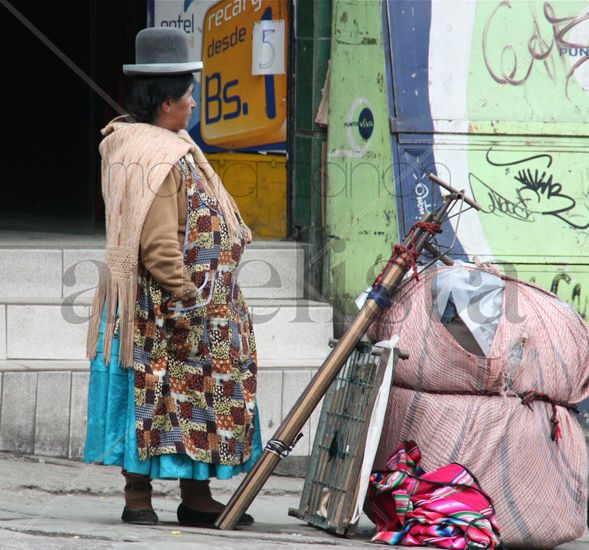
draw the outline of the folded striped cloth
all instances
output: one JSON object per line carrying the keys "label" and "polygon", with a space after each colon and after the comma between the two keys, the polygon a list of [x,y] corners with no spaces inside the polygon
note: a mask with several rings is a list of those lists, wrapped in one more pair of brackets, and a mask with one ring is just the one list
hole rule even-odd
{"label": "folded striped cloth", "polygon": [[369,493],[378,532],[371,541],[406,546],[424,546],[457,550],[486,549],[492,550],[501,547],[500,535],[491,498],[484,492],[473,475],[462,465],[455,463],[444,466],[427,474],[420,468],[421,454],[416,442],[409,441],[401,444],[387,461],[385,470],[372,472]]}

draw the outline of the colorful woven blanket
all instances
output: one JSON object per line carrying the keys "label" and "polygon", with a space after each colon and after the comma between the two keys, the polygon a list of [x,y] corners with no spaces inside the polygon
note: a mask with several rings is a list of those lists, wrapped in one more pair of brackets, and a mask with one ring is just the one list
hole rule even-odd
{"label": "colorful woven blanket", "polygon": [[500,547],[500,536],[491,499],[482,489],[472,474],[460,464],[449,464],[427,474],[420,468],[421,454],[416,442],[409,441],[402,444],[388,459],[385,470],[372,472],[369,493],[378,532],[372,540],[393,545],[424,546],[451,549],[494,549]]}

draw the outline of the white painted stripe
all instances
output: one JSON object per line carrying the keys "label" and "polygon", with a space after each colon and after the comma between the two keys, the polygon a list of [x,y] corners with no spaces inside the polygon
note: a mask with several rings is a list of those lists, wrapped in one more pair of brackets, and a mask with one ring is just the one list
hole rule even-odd
{"label": "white painted stripe", "polygon": [[[430,104],[435,132],[446,132],[446,135],[434,133],[434,154],[439,175],[458,189],[465,189],[469,195],[473,196],[468,181],[469,168],[468,163],[468,144],[464,142],[464,136],[447,135],[458,132],[468,133],[468,77],[472,44],[472,37],[477,3],[470,1],[453,1],[433,0],[430,34],[429,62]],[[474,256],[483,257],[488,261],[494,255],[483,231],[478,214],[472,209],[452,219],[451,223],[464,249],[472,260]]]}
{"label": "white painted stripe", "polygon": [[440,0],[432,0],[432,12],[430,34],[429,61],[429,83],[430,105],[435,131],[450,132],[468,132],[468,115],[467,90],[472,37],[477,3],[470,0],[455,0],[451,2]]}
{"label": "white painted stripe", "polygon": [[[463,138],[458,136],[461,142],[451,145],[452,137],[447,135],[440,138],[435,133],[434,138],[434,153],[438,175],[457,189],[464,190],[472,199],[473,195],[469,182],[468,149],[463,142]],[[494,254],[484,233],[480,220],[478,212],[464,205],[465,210],[462,214],[451,219],[451,223],[463,248],[471,260],[476,256],[487,261],[494,259]],[[457,205],[453,214],[460,211]],[[444,143],[439,143],[442,139]]]}

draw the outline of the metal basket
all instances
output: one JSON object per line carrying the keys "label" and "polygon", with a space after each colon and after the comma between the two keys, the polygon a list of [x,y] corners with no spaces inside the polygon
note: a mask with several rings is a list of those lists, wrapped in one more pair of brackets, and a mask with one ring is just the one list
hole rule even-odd
{"label": "metal basket", "polygon": [[[347,536],[354,532],[356,525],[351,523],[359,489],[359,479],[370,420],[391,350],[361,342],[352,353],[325,395],[299,509],[290,509],[288,514],[319,528]],[[396,363],[398,352],[394,350]]]}

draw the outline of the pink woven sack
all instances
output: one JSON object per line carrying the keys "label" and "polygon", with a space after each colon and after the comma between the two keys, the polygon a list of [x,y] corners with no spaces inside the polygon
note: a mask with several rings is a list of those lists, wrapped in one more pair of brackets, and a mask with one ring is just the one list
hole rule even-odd
{"label": "pink woven sack", "polygon": [[409,352],[409,360],[398,362],[374,469],[383,469],[389,453],[403,441],[415,440],[423,454],[422,465],[427,472],[457,461],[470,470],[493,500],[503,541],[506,545],[533,548],[549,548],[580,537],[586,526],[588,464],[584,434],[571,408],[589,395],[589,329],[575,310],[549,293],[532,285],[504,278],[503,306],[489,351],[485,357],[467,352],[450,333],[433,311],[432,290],[438,270],[431,269],[410,282],[397,295],[393,306],[383,313],[372,326],[370,336],[376,341],[388,339],[394,334],[400,335],[399,347]]}

